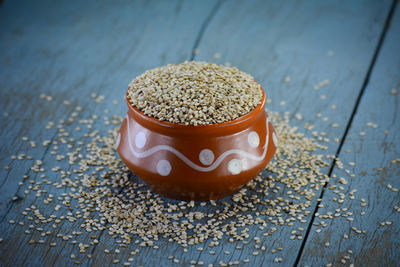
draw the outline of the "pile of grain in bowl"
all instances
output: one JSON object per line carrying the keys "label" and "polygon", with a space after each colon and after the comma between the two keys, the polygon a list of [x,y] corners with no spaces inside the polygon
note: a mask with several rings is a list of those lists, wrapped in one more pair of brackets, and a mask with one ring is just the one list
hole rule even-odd
{"label": "pile of grain in bowl", "polygon": [[261,103],[262,97],[262,89],[252,76],[233,67],[227,67],[213,63],[191,61],[178,64],[171,64],[153,69],[147,71],[133,80],[129,85],[128,96],[130,103],[145,114],[158,119],[164,121],[189,125],[212,124],[231,121],[252,111]]}

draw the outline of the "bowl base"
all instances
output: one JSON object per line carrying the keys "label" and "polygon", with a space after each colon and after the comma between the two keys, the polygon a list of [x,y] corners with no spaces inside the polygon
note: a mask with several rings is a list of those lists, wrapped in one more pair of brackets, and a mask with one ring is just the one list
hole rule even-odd
{"label": "bowl base", "polygon": [[241,186],[234,190],[220,194],[211,194],[207,196],[200,196],[196,195],[190,196],[186,196],[182,194],[172,194],[163,190],[161,190],[158,188],[150,185],[150,188],[157,193],[165,197],[184,201],[207,201],[222,198],[235,193],[239,191],[243,186]]}

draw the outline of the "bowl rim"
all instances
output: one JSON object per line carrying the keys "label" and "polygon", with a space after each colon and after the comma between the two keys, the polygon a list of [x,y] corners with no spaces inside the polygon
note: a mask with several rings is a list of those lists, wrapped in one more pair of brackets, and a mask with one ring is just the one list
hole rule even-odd
{"label": "bowl rim", "polygon": [[180,123],[173,123],[166,121],[162,121],[154,117],[150,117],[132,105],[129,99],[129,87],[126,93],[126,100],[128,107],[128,111],[139,123],[147,127],[163,132],[165,131],[192,132],[190,133],[197,132],[205,134],[211,131],[223,131],[229,128],[239,130],[242,128],[246,128],[261,115],[264,110],[265,112],[266,98],[266,94],[264,90],[260,84],[260,89],[262,93],[261,103],[253,110],[233,120],[225,122],[219,123],[210,124],[192,125],[187,125]]}

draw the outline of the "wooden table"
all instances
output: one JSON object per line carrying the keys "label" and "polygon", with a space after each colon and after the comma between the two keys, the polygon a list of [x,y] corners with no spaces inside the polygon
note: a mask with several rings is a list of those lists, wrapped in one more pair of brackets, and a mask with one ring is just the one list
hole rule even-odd
{"label": "wooden table", "polygon": [[[304,123],[312,124],[329,138],[327,154],[337,155],[345,165],[339,169],[331,158],[326,172],[330,177],[329,183],[318,191],[304,223],[297,222],[291,227],[280,227],[276,233],[261,240],[266,249],[257,256],[251,255],[254,248],[252,237],[263,233],[255,226],[250,228],[249,245],[228,255],[222,253],[223,247],[231,245],[224,239],[217,255],[192,249],[185,253],[181,246],[160,239],[160,249],[143,248],[134,258],[132,266],[189,266],[192,259],[219,267],[219,262],[239,261],[242,266],[324,266],[330,262],[335,266],[400,266],[400,212],[395,206],[400,206],[400,160],[400,107],[398,90],[400,86],[400,7],[396,0],[330,1],[212,1],[63,1],[4,1],[0,6],[0,116],[0,169],[0,266],[67,266],[76,264],[69,254],[75,253],[81,264],[94,266],[111,265],[115,255],[104,254],[104,247],[114,248],[115,240],[106,234],[96,233],[100,242],[91,247],[92,259],[80,255],[76,245],[66,241],[54,247],[48,245],[58,238],[51,233],[42,244],[28,244],[32,236],[24,233],[29,224],[21,212],[32,205],[45,209],[46,205],[33,194],[24,195],[30,183],[22,177],[28,174],[35,181],[42,178],[30,170],[32,159],[14,160],[11,156],[24,153],[41,160],[50,168],[56,164],[46,147],[39,145],[45,140],[56,140],[56,131],[45,130],[48,121],[58,122],[69,117],[77,106],[81,106],[86,117],[108,110],[121,117],[127,110],[123,98],[129,81],[146,70],[157,66],[189,60],[212,61],[223,64],[227,62],[253,75],[267,91],[269,110],[301,115],[305,119],[291,121],[310,137],[312,131],[304,129]],[[357,188],[356,198],[337,203],[332,186],[339,185],[339,178],[347,175],[346,171],[356,175],[342,185],[345,193]],[[324,219],[320,214],[334,213],[338,206],[352,212],[353,222],[342,218]],[[59,225],[65,232],[80,231],[80,224],[66,221]],[[119,255],[123,262],[138,245],[133,243]],[[105,96],[100,105],[94,105],[91,96],[92,92]],[[301,239],[290,240],[291,232],[302,226]],[[81,240],[90,240],[92,233],[82,232]],[[318,90],[313,87],[325,80],[331,81]],[[21,137],[38,141],[34,148]],[[63,194],[50,186],[48,194]],[[49,170],[48,179],[61,179]],[[175,263],[168,258],[171,254],[181,261]],[[279,247],[284,249],[272,254],[271,249]],[[98,124],[99,130],[107,129],[103,124]],[[276,256],[282,258],[282,262],[275,263]],[[71,105],[63,105],[64,100],[70,101]],[[242,262],[247,257],[251,263]]]}

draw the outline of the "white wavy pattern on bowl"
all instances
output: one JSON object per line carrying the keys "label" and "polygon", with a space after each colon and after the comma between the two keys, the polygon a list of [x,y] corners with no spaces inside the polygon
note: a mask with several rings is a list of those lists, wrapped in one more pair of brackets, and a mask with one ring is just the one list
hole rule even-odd
{"label": "white wavy pattern on bowl", "polygon": [[[201,158],[201,152],[200,155],[200,161],[206,165],[212,164],[210,166],[206,167],[201,166],[193,162],[182,153],[173,147],[166,145],[158,145],[142,152],[137,152],[134,148],[132,144],[130,132],[131,132],[129,118],[126,116],[127,128],[127,137],[130,150],[133,155],[138,158],[146,158],[159,151],[168,151],[172,153],[182,160],[186,164],[197,171],[204,172],[209,172],[215,170],[228,155],[235,154],[257,161],[263,160],[268,150],[269,136],[269,126],[270,122],[268,118],[266,120],[266,128],[267,132],[265,145],[262,154],[258,156],[240,149],[231,149],[224,152],[212,163],[214,156],[211,150],[207,149],[207,148],[201,151],[208,155],[212,160]],[[171,167],[169,161],[163,160],[157,164],[157,171],[162,175],[168,175],[171,170]],[[238,159],[232,159],[228,166],[229,170],[234,174],[240,173],[241,169],[241,166],[237,166]],[[140,148],[144,147],[146,142],[146,138],[142,131],[136,135],[135,144]],[[249,144],[254,147],[254,144],[259,144],[259,136],[255,131],[249,133]],[[276,147],[277,145],[277,139],[275,133],[273,133],[273,141]],[[116,145],[117,149],[120,142],[120,134],[118,134]],[[258,138],[255,141],[254,138]]]}

